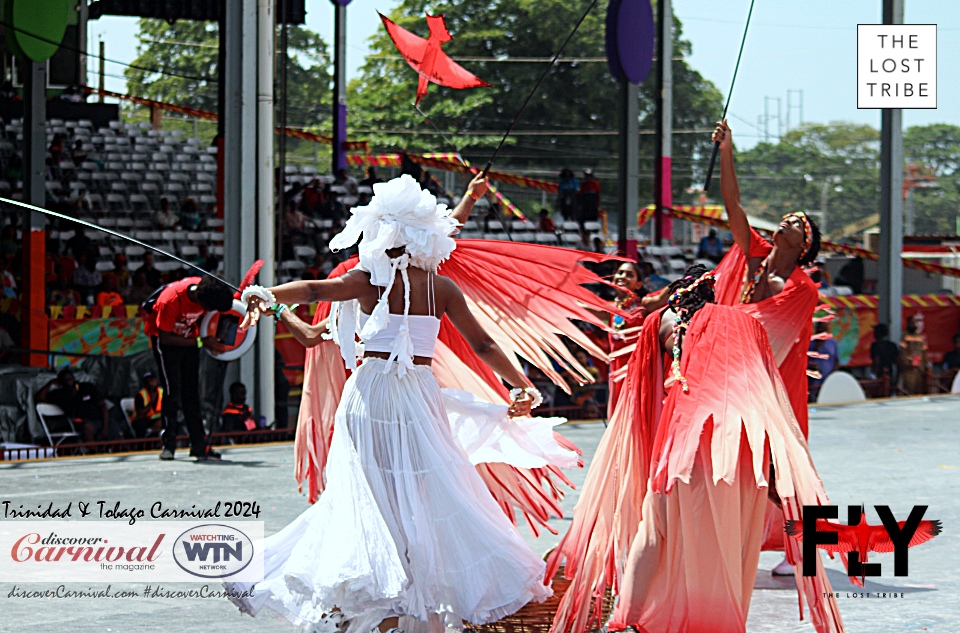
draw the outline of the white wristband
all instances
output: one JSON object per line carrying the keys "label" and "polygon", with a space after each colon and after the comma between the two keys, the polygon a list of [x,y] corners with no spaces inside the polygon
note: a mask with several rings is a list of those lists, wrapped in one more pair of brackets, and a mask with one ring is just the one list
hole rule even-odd
{"label": "white wristband", "polygon": [[276,306],[276,299],[272,292],[268,289],[258,285],[252,285],[243,290],[241,297],[241,301],[245,304],[248,304],[250,297],[256,297],[262,299],[265,303],[265,309],[270,309]]}
{"label": "white wristband", "polygon": [[521,395],[525,393],[530,395],[532,399],[531,409],[539,407],[543,401],[542,394],[535,387],[528,387],[524,388],[515,388],[510,391],[511,401],[516,402]]}

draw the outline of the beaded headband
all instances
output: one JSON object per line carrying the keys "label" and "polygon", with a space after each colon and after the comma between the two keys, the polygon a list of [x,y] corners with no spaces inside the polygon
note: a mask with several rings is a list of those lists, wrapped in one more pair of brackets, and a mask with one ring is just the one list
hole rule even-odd
{"label": "beaded headband", "polygon": [[[671,307],[675,306],[684,295],[694,291],[697,287],[703,283],[713,282],[717,279],[710,271],[702,275],[691,284],[687,286],[681,286],[670,295],[668,302]],[[692,275],[688,275],[681,281],[685,281],[694,277]]]}
{"label": "beaded headband", "polygon": [[807,215],[803,212],[793,212],[783,216],[781,221],[794,217],[796,217],[801,220],[804,230],[804,246],[802,250],[801,257],[805,256],[812,246],[813,240],[813,232]]}

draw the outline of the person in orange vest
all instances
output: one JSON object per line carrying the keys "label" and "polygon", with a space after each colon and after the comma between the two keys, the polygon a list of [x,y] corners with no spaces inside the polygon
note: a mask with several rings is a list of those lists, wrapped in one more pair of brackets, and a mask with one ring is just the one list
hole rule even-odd
{"label": "person in orange vest", "polygon": [[235,382],[229,387],[230,400],[222,413],[222,431],[227,432],[234,432],[251,431],[257,428],[257,423],[250,406],[246,404],[247,390],[244,384],[240,382]]}
{"label": "person in orange vest", "polygon": [[162,409],[163,405],[164,389],[159,385],[159,380],[153,372],[147,371],[141,377],[142,388],[135,397],[135,414],[132,424],[137,437],[147,437],[159,435],[163,427]]}
{"label": "person in orange vest", "polygon": [[124,305],[124,301],[121,295],[116,288],[116,276],[112,274],[103,275],[100,292],[96,296],[96,306],[113,306],[115,315],[117,309],[122,309]]}

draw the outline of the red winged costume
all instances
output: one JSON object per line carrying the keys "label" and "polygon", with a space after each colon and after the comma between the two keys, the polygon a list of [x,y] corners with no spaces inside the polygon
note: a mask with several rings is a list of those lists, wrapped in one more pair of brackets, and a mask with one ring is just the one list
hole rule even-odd
{"label": "red winged costume", "polygon": [[426,17],[430,33],[429,38],[425,39],[407,30],[380,14],[381,19],[398,50],[411,67],[419,73],[416,103],[417,105],[428,92],[428,81],[442,86],[459,89],[491,86],[468,71],[452,60],[441,48],[443,44],[453,39],[446,27],[443,15]]}
{"label": "red winged costume", "polygon": [[[806,355],[817,296],[815,285],[798,267],[778,295],[755,304],[737,304],[746,271],[746,257],[735,247],[718,268],[717,305],[708,304],[696,314],[684,339],[681,369],[689,385],[689,392],[664,384],[664,358],[658,336],[661,312],[648,316],[629,362],[620,400],[592,462],[570,528],[548,561],[547,578],[566,560],[565,576],[572,581],[554,620],[553,633],[582,633],[597,625],[601,601],[608,588],[620,596],[609,629],[618,631],[630,625],[645,633],[691,631],[743,632],[763,533],[767,464],[772,460],[776,467],[776,484],[788,518],[797,519],[803,505],[828,503],[806,447]],[[831,591],[820,561],[816,578],[797,577],[801,608],[806,597],[815,628],[821,633],[844,630],[835,601],[823,597]],[[754,232],[750,256],[767,256],[771,246]],[[800,547],[788,547],[788,559],[800,563]]]}

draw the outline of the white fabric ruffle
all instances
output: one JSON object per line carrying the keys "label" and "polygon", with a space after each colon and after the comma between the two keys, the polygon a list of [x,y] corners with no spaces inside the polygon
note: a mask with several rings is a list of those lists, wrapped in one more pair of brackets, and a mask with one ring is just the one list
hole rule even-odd
{"label": "white fabric ruffle", "polygon": [[[484,461],[501,461],[522,467],[576,466],[577,455],[558,446],[551,432],[559,419],[509,420],[505,405],[493,405],[458,390],[441,390],[430,368],[419,365],[399,376],[396,363],[369,357],[346,382],[337,417],[325,475],[327,486],[319,501],[284,529],[263,541],[265,580],[254,587],[252,596],[237,603],[252,616],[267,608],[306,628],[322,622],[323,616],[336,607],[346,616],[348,633],[366,633],[387,617],[404,616],[407,628],[436,629],[438,622],[456,626],[462,621],[482,624],[502,619],[532,600],[543,601],[553,592],[542,584],[545,564],[528,547],[488,491],[472,464]],[[233,584],[228,587],[243,591],[250,587]]]}

